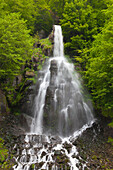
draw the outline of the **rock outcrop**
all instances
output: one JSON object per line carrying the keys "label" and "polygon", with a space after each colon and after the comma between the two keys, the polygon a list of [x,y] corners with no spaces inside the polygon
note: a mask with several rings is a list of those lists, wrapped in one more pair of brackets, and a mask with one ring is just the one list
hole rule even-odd
{"label": "rock outcrop", "polygon": [[[22,95],[22,97],[18,104],[19,109],[23,116],[21,117],[22,119],[22,123],[25,120],[26,123],[27,121],[25,114],[31,116],[32,116],[33,110],[33,104],[35,96],[36,91],[35,86],[35,85],[37,81],[37,73],[41,68],[41,67],[45,61],[47,57],[51,57],[53,48],[53,43],[49,43],[53,41],[53,33],[50,34],[49,38],[35,42],[34,47],[35,48],[37,52],[33,54],[30,61],[26,61],[26,65],[24,67],[24,73],[23,77],[24,83],[22,88],[20,92]],[[26,124],[25,126],[25,130],[29,130],[29,126],[28,128]],[[22,124],[22,128],[23,126],[25,124]],[[39,73],[38,76],[39,78]],[[20,86],[19,88],[21,88]]]}
{"label": "rock outcrop", "polygon": [[5,95],[1,89],[0,90],[0,114],[9,113],[9,110],[7,102]]}

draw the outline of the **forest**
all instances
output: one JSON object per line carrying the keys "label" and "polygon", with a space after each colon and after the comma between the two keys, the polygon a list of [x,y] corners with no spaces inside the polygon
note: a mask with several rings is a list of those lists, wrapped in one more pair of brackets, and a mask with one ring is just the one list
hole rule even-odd
{"label": "forest", "polygon": [[[21,102],[23,95],[22,89],[25,84],[25,78],[18,84],[14,83],[15,79],[26,73],[25,72],[25,68],[29,74],[29,68],[23,66],[29,65],[32,56],[38,53],[41,57],[38,62],[38,70],[40,70],[45,60],[48,56],[43,53],[42,49],[36,49],[34,44],[40,44],[51,48],[52,44],[49,42],[48,37],[53,29],[53,25],[61,25],[64,39],[64,44],[65,54],[69,56],[70,60],[74,63],[75,67],[79,66],[79,71],[84,81],[84,84],[90,93],[96,115],[102,115],[106,117],[110,117],[111,123],[109,123],[109,127],[113,127],[113,0],[25,0],[0,0],[0,69],[0,88],[4,93],[8,102],[8,106],[12,115],[17,109],[18,103]],[[41,31],[43,31],[43,39],[40,38]],[[113,139],[109,138],[109,141],[113,143]],[[33,69],[33,65],[32,65],[30,69]]]}

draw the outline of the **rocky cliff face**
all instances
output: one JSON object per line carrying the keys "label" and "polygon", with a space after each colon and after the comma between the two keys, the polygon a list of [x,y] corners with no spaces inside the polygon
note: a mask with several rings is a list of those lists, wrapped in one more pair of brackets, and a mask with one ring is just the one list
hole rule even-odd
{"label": "rocky cliff face", "polygon": [[50,78],[50,84],[48,88],[47,89],[46,99],[44,100],[46,100],[45,103],[44,112],[44,116],[43,123],[45,128],[44,131],[46,131],[46,129],[52,129],[54,133],[55,132],[57,131],[56,127],[58,126],[56,126],[58,123],[58,115],[56,111],[55,113],[54,102],[54,97],[55,91],[57,87],[55,86],[56,78],[57,71],[58,67],[57,69],[57,64],[56,60],[52,60],[51,63],[50,69],[51,73]]}
{"label": "rocky cliff face", "polygon": [[5,113],[9,113],[9,110],[7,102],[5,95],[1,89],[0,90],[0,115]]}
{"label": "rocky cliff face", "polygon": [[[24,83],[22,88],[20,92],[22,95],[22,97],[18,104],[19,112],[23,113],[22,114],[22,120],[21,122],[26,119],[25,123],[30,121],[27,121],[27,116],[25,116],[25,114],[31,116],[32,116],[33,110],[33,104],[36,91],[36,87],[35,87],[37,83],[37,75],[39,78],[39,74],[38,72],[41,68],[41,67],[46,60],[47,57],[51,57],[52,55],[53,45],[52,40],[53,42],[53,33],[49,36],[50,37],[44,40],[39,41],[41,42],[35,42],[34,46],[36,51],[31,58],[31,60],[26,62],[26,64],[24,68],[24,73],[23,77]],[[29,125],[25,125],[25,131],[26,130],[28,130],[29,128]],[[23,127],[23,122],[22,125]],[[21,88],[20,86],[19,88]],[[27,129],[26,128],[27,127],[28,127]]]}
{"label": "rocky cliff face", "polygon": [[13,81],[12,86],[14,90],[10,92],[7,92],[8,105],[7,102],[6,97],[2,90],[0,90],[0,115],[5,113],[9,113],[8,103],[11,108],[11,112],[15,112],[16,114],[21,113],[22,115],[20,118],[20,122],[22,122],[22,126],[24,125],[23,120],[27,120],[25,121],[24,121],[26,125],[25,126],[25,130],[27,130],[26,127],[28,127],[27,123],[25,122],[28,122],[26,117],[25,114],[31,116],[33,111],[32,108],[33,104],[34,94],[36,93],[35,89],[35,85],[37,80],[38,72],[45,61],[47,57],[51,57],[53,52],[53,33],[51,33],[48,38],[44,39],[37,39],[34,45],[34,52],[31,58],[32,59],[28,61],[27,60],[25,65],[23,65],[21,70],[22,72],[22,74],[15,77],[15,78]]}

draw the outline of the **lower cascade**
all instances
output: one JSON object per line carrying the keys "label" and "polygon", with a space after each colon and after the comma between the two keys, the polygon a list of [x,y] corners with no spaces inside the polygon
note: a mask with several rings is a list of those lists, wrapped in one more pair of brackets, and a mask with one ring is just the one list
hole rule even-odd
{"label": "lower cascade", "polygon": [[[33,169],[35,170],[39,169],[54,170],[62,169],[69,170],[74,170],[79,169],[79,160],[82,159],[78,156],[78,152],[75,145],[73,145],[73,141],[85,130],[93,124],[94,120],[92,105],[90,101],[86,98],[83,92],[83,88],[79,79],[79,75],[74,69],[74,65],[69,63],[64,56],[63,45],[63,39],[61,27],[55,24],[54,29],[54,48],[53,57],[49,59],[46,62],[43,68],[39,73],[36,88],[36,96],[34,100],[33,112],[33,116],[32,120],[30,133],[25,135],[23,141],[22,150],[17,149],[18,151],[17,155],[15,159],[17,163],[13,168],[16,170],[29,170]],[[87,164],[83,163],[80,165],[82,169],[85,169],[86,165]],[[14,148],[19,148],[15,144]]]}

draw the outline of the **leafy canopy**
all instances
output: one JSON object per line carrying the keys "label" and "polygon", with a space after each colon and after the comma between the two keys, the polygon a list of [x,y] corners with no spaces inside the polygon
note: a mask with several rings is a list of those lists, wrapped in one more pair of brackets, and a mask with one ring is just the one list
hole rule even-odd
{"label": "leafy canopy", "polygon": [[0,26],[1,24],[0,31],[0,78],[13,77],[18,74],[21,68],[21,67],[25,62],[31,56],[33,41],[32,43],[32,39],[29,34],[29,32],[31,31],[27,30],[26,22],[22,19],[20,19],[20,15],[17,13],[10,13],[12,14],[5,15],[3,19],[2,17],[0,20]]}
{"label": "leafy canopy", "polygon": [[93,8],[87,2],[87,0],[83,0],[77,1],[79,0],[73,0],[75,1],[67,2],[66,3],[64,7],[63,19],[61,19],[61,23],[63,30],[63,34],[65,38],[64,40],[66,41],[65,45],[65,49],[66,47],[67,51],[70,51],[70,54],[79,55],[79,54],[78,50],[82,50],[86,47],[89,46],[93,38],[92,34],[93,35],[97,33],[96,18],[95,20],[96,16],[94,12],[93,14]]}
{"label": "leafy canopy", "polygon": [[113,76],[112,78],[113,72],[113,19],[108,23],[106,24],[104,28],[102,28],[102,32],[95,36],[95,40],[90,51],[90,58],[88,64],[87,62],[87,67],[86,76],[88,80],[88,85],[91,89],[92,90],[92,94],[97,105],[96,107],[101,109],[103,113],[104,115],[104,113],[108,115],[113,116],[113,113],[111,112],[113,108]]}

